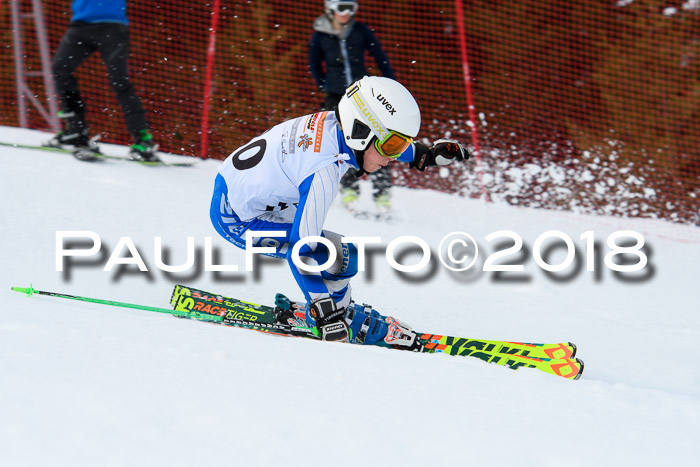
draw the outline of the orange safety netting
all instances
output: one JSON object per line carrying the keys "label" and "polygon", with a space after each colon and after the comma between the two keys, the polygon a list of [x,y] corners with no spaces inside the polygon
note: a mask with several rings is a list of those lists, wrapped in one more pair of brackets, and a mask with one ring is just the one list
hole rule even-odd
{"label": "orange safety netting", "polygon": [[[394,166],[395,183],[500,199],[526,206],[640,217],[656,217],[700,225],[700,2],[696,0],[612,0],[596,2],[563,2],[559,0],[463,1],[397,0],[393,1],[362,1],[356,18],[373,28],[389,57],[398,79],[414,92],[424,116],[420,139],[455,138],[474,148],[479,143],[479,159],[458,167],[431,171],[427,177]],[[130,66],[132,79],[142,99],[157,142],[163,151],[222,158],[252,137],[284,119],[318,110],[323,99],[308,71],[308,47],[313,19],[323,12],[323,2],[235,1],[134,0],[128,2],[132,52]],[[88,107],[90,126],[107,142],[130,143],[121,114],[98,56],[93,56],[77,73]],[[3,47],[0,52],[1,125],[18,125],[9,8],[5,2],[0,4]],[[52,54],[70,19],[70,0],[44,0],[43,6]],[[40,66],[33,36],[25,38],[26,65],[34,72]],[[48,129],[48,124],[30,107],[30,127]],[[29,78],[39,99],[45,99],[40,77]],[[473,94],[475,121],[471,122],[466,96]],[[213,51],[211,74],[207,73],[207,50]],[[18,0],[24,10],[31,10],[30,0]],[[371,73],[377,73],[371,56],[367,58]],[[465,35],[459,34],[462,19]],[[464,18],[457,17],[461,5]]]}

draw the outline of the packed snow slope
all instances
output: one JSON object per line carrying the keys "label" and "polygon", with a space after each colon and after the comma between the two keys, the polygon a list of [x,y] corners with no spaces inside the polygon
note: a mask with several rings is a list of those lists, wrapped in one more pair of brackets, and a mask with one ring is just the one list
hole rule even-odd
{"label": "packed snow slope", "polygon": [[[0,466],[383,465],[487,465],[492,466],[695,465],[700,454],[700,374],[696,351],[700,336],[698,281],[700,244],[654,234],[686,228],[681,237],[699,239],[697,229],[680,227],[630,220],[574,216],[494,204],[434,192],[394,188],[395,221],[357,220],[339,205],[328,216],[326,228],[348,235],[381,237],[383,247],[400,236],[420,236],[436,254],[441,240],[450,232],[463,231],[474,237],[482,249],[476,265],[466,273],[452,273],[434,258],[426,270],[402,275],[391,269],[380,247],[354,282],[354,297],[423,331],[469,337],[530,342],[574,341],[586,366],[581,380],[572,381],[525,369],[514,371],[472,358],[410,353],[288,338],[179,319],[156,313],[40,296],[26,297],[9,289],[18,286],[166,308],[175,282],[271,305],[276,291],[299,298],[299,291],[284,261],[258,260],[254,272],[245,272],[245,253],[216,236],[207,215],[218,161],[200,161],[192,168],[148,167],[126,161],[80,162],[69,155],[0,146]],[[608,235],[617,230],[640,230],[648,246],[649,264],[640,272],[616,276],[603,263]],[[562,231],[573,239],[581,267],[547,276],[533,260],[535,239],[548,230]],[[56,231],[91,231],[101,238],[99,255],[74,259],[63,272],[56,271]],[[499,248],[485,237],[502,229],[518,233],[525,243],[520,252],[494,262],[524,264],[524,272],[499,275],[481,271],[485,258]],[[130,237],[149,271],[141,272],[133,265],[103,271],[122,237]],[[193,237],[198,254],[194,267],[182,273],[164,273],[155,266],[154,237],[161,237],[166,264],[185,264],[188,237]],[[586,271],[585,241],[579,238],[585,231],[593,231],[602,256],[594,272]],[[37,144],[45,134],[0,127],[0,141]],[[211,238],[215,265],[238,265],[238,272],[206,272],[202,254],[207,236]],[[412,250],[400,259],[405,264],[416,264],[422,255]],[[553,265],[565,259],[562,247],[548,258]],[[125,154],[124,147],[104,146],[117,154]],[[126,248],[113,257],[134,258]],[[362,202],[371,207],[365,184]]]}

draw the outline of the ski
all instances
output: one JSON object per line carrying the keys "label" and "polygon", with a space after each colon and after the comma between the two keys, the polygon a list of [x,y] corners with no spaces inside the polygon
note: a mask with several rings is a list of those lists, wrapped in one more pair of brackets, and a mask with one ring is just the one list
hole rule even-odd
{"label": "ski", "polygon": [[[506,367],[515,370],[522,368],[534,368],[549,374],[575,380],[580,378],[584,368],[583,361],[577,358],[573,359],[563,359],[541,358],[515,354],[493,352],[476,348],[463,348],[458,352],[445,352],[438,347],[430,346],[432,334],[419,334],[419,338],[423,346],[420,353],[447,353],[451,355],[468,356],[478,358],[486,362]],[[280,336],[307,338],[316,340],[320,340],[312,328],[279,323],[252,322],[233,318],[205,315],[195,311],[192,318],[202,321],[208,321],[228,326],[242,328]],[[395,349],[387,345],[376,345],[380,347]],[[179,314],[178,317],[188,317]],[[459,348],[454,346],[453,350]]]}
{"label": "ski", "polygon": [[[422,344],[422,353],[445,353],[450,355],[471,356],[513,368],[520,366],[546,367],[545,371],[562,376],[579,377],[583,369],[583,362],[576,358],[576,346],[572,343],[528,343],[478,339],[439,335],[430,333],[417,333]],[[276,323],[276,314],[273,307],[256,304],[181,285],[175,285],[170,303],[177,311],[203,313],[222,317],[224,322],[241,322],[267,324]],[[292,302],[292,311],[297,317],[297,322],[303,322],[303,305],[298,302]],[[280,323],[280,326],[294,327],[293,325]]]}
{"label": "ski", "polygon": [[[190,319],[216,324],[252,330],[276,335],[320,340],[313,328],[281,323],[244,320],[246,309],[273,313],[273,308],[241,301],[237,304],[232,302],[233,310],[238,309],[240,316],[226,314],[212,314],[195,311],[172,310],[168,309],[94,298],[36,290],[30,284],[30,288],[12,287],[13,291],[23,293],[28,296],[39,295],[142,310],[173,315],[179,318]],[[444,336],[422,333],[418,333],[417,337],[421,344],[420,353],[447,353],[452,355],[469,356],[513,369],[524,368],[534,368],[547,373],[569,379],[579,379],[584,369],[583,362],[577,358],[560,359],[544,358],[508,353],[490,351],[473,346],[464,345],[469,339],[457,342],[438,344]],[[378,346],[389,348],[396,348],[382,342]]]}
{"label": "ski", "polygon": [[176,285],[173,291],[170,302],[174,310],[186,312],[195,312],[207,315],[216,316],[231,320],[268,324],[276,323],[276,316],[273,309],[240,300],[224,297],[181,285]]}
{"label": "ski", "polygon": [[2,146],[24,149],[30,149],[67,154],[71,154],[79,160],[89,162],[96,162],[108,160],[116,160],[136,163],[147,166],[191,167],[197,162],[177,162],[155,161],[144,161],[134,160],[124,157],[89,151],[78,151],[62,148],[48,146],[34,145],[29,145],[14,143],[0,142],[1,147]]}
{"label": "ski", "polygon": [[456,355],[468,349],[491,352],[509,354],[516,354],[528,357],[556,359],[570,359],[575,358],[577,348],[572,342],[551,344],[539,343],[530,343],[472,339],[423,333],[420,338],[429,343],[425,346],[436,352],[444,352],[452,355]]}
{"label": "ski", "polygon": [[399,221],[394,212],[393,211],[379,212],[375,212],[368,210],[364,210],[356,208],[351,208],[344,206],[346,210],[355,218],[361,220],[380,221],[390,223],[395,223]]}
{"label": "ski", "polygon": [[[430,341],[429,349],[439,352],[455,354],[469,348],[492,352],[515,354],[540,358],[560,359],[565,358],[574,358],[577,350],[575,344],[569,342],[548,344],[500,341],[464,338],[423,333],[424,338]],[[272,307],[260,305],[181,285],[176,285],[171,296],[171,304],[176,310],[185,311],[196,311],[202,313],[224,316],[231,313],[240,313],[244,311],[252,318],[243,320],[274,322],[276,315]],[[299,319],[304,319],[303,306],[298,302],[292,302],[293,309],[298,315]]]}

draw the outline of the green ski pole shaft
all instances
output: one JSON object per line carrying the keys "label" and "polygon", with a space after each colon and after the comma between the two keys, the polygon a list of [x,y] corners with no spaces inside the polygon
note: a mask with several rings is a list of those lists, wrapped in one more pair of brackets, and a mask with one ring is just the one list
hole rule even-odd
{"label": "green ski pole shaft", "polygon": [[222,317],[209,315],[203,316],[196,312],[189,312],[141,305],[115,301],[92,298],[58,293],[38,290],[35,290],[31,284],[29,288],[17,287],[12,287],[13,291],[23,293],[30,296],[35,294],[67,299],[99,304],[129,308],[168,314],[183,317],[190,318],[194,317],[201,320],[208,321],[214,321],[218,322],[222,321]]}

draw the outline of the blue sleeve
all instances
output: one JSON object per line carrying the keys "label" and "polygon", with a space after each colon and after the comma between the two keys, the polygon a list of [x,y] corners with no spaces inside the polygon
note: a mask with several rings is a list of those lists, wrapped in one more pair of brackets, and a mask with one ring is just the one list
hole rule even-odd
{"label": "blue sleeve", "polygon": [[320,45],[320,36],[318,32],[314,32],[309,45],[309,65],[310,71],[318,87],[324,90],[325,86],[325,75],[322,68],[323,56],[323,51]]}
{"label": "blue sleeve", "polygon": [[414,144],[412,144],[396,159],[402,162],[408,163],[412,163],[414,160],[415,153],[415,149]]}
{"label": "blue sleeve", "polygon": [[382,48],[381,44],[374,33],[372,32],[370,28],[361,23],[362,25],[362,30],[370,53],[374,59],[383,76],[392,79],[396,79],[393,69],[390,64],[389,58]]}

